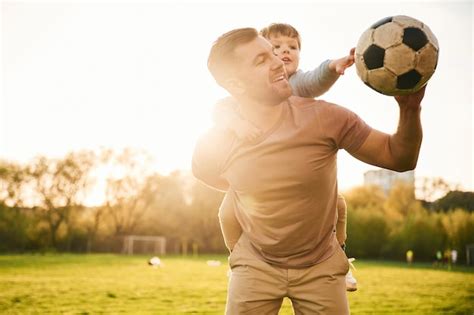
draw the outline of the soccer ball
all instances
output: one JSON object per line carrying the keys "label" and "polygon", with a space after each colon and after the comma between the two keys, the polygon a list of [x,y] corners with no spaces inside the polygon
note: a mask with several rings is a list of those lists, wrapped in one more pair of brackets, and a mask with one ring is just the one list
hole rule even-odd
{"label": "soccer ball", "polygon": [[382,19],[374,24],[362,34],[358,42],[355,53],[355,61],[357,74],[366,85],[378,92],[387,95],[405,95],[413,93],[423,87],[434,73],[437,65],[439,49],[438,41],[427,25],[411,17],[399,15]]}
{"label": "soccer ball", "polygon": [[148,264],[154,267],[159,267],[161,265],[161,261],[160,258],[159,258],[155,256],[155,257],[150,258],[148,262]]}

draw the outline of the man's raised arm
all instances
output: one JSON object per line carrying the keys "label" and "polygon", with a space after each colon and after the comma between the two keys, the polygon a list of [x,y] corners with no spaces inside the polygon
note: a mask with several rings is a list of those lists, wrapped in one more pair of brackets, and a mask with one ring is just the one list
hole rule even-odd
{"label": "man's raised arm", "polygon": [[361,161],[381,167],[401,172],[414,169],[416,166],[421,145],[422,139],[422,129],[420,117],[421,103],[425,93],[426,86],[414,94],[403,96],[396,96],[395,98],[399,105],[400,111],[399,123],[396,133],[389,135],[373,129],[361,147],[354,152],[348,152]]}
{"label": "man's raised arm", "polygon": [[194,176],[208,186],[214,189],[222,191],[227,191],[229,187],[228,182],[223,178],[222,178],[220,173],[222,161],[221,157],[225,148],[222,148],[221,141],[211,132],[209,132],[201,137],[198,141],[195,147],[192,160],[192,171]]}

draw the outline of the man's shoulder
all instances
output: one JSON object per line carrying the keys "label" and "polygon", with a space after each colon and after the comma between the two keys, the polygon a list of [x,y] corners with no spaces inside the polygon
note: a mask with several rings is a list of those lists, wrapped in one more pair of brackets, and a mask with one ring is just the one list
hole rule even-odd
{"label": "man's shoulder", "polygon": [[325,120],[328,119],[335,119],[339,120],[351,115],[352,113],[349,109],[337,104],[318,99],[305,98],[296,96],[290,96],[290,103],[294,111],[299,113],[300,116],[304,116],[306,120],[307,119],[316,118]]}

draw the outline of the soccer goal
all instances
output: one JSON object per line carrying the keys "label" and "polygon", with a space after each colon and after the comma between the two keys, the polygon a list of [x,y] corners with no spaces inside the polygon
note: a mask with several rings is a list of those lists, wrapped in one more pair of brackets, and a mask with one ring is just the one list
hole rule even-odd
{"label": "soccer goal", "polygon": [[147,236],[133,235],[129,235],[124,237],[122,253],[130,255],[137,254],[151,254],[162,255],[166,254],[166,238],[162,236]]}

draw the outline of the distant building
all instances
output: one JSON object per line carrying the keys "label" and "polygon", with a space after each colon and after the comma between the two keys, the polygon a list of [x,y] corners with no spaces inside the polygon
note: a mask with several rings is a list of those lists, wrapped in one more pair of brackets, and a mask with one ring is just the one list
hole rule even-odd
{"label": "distant building", "polygon": [[402,173],[384,169],[380,169],[378,170],[374,170],[368,171],[364,173],[364,185],[376,185],[382,188],[382,189],[386,195],[397,182],[402,182],[413,185],[414,188],[415,178],[414,171],[401,172]]}

